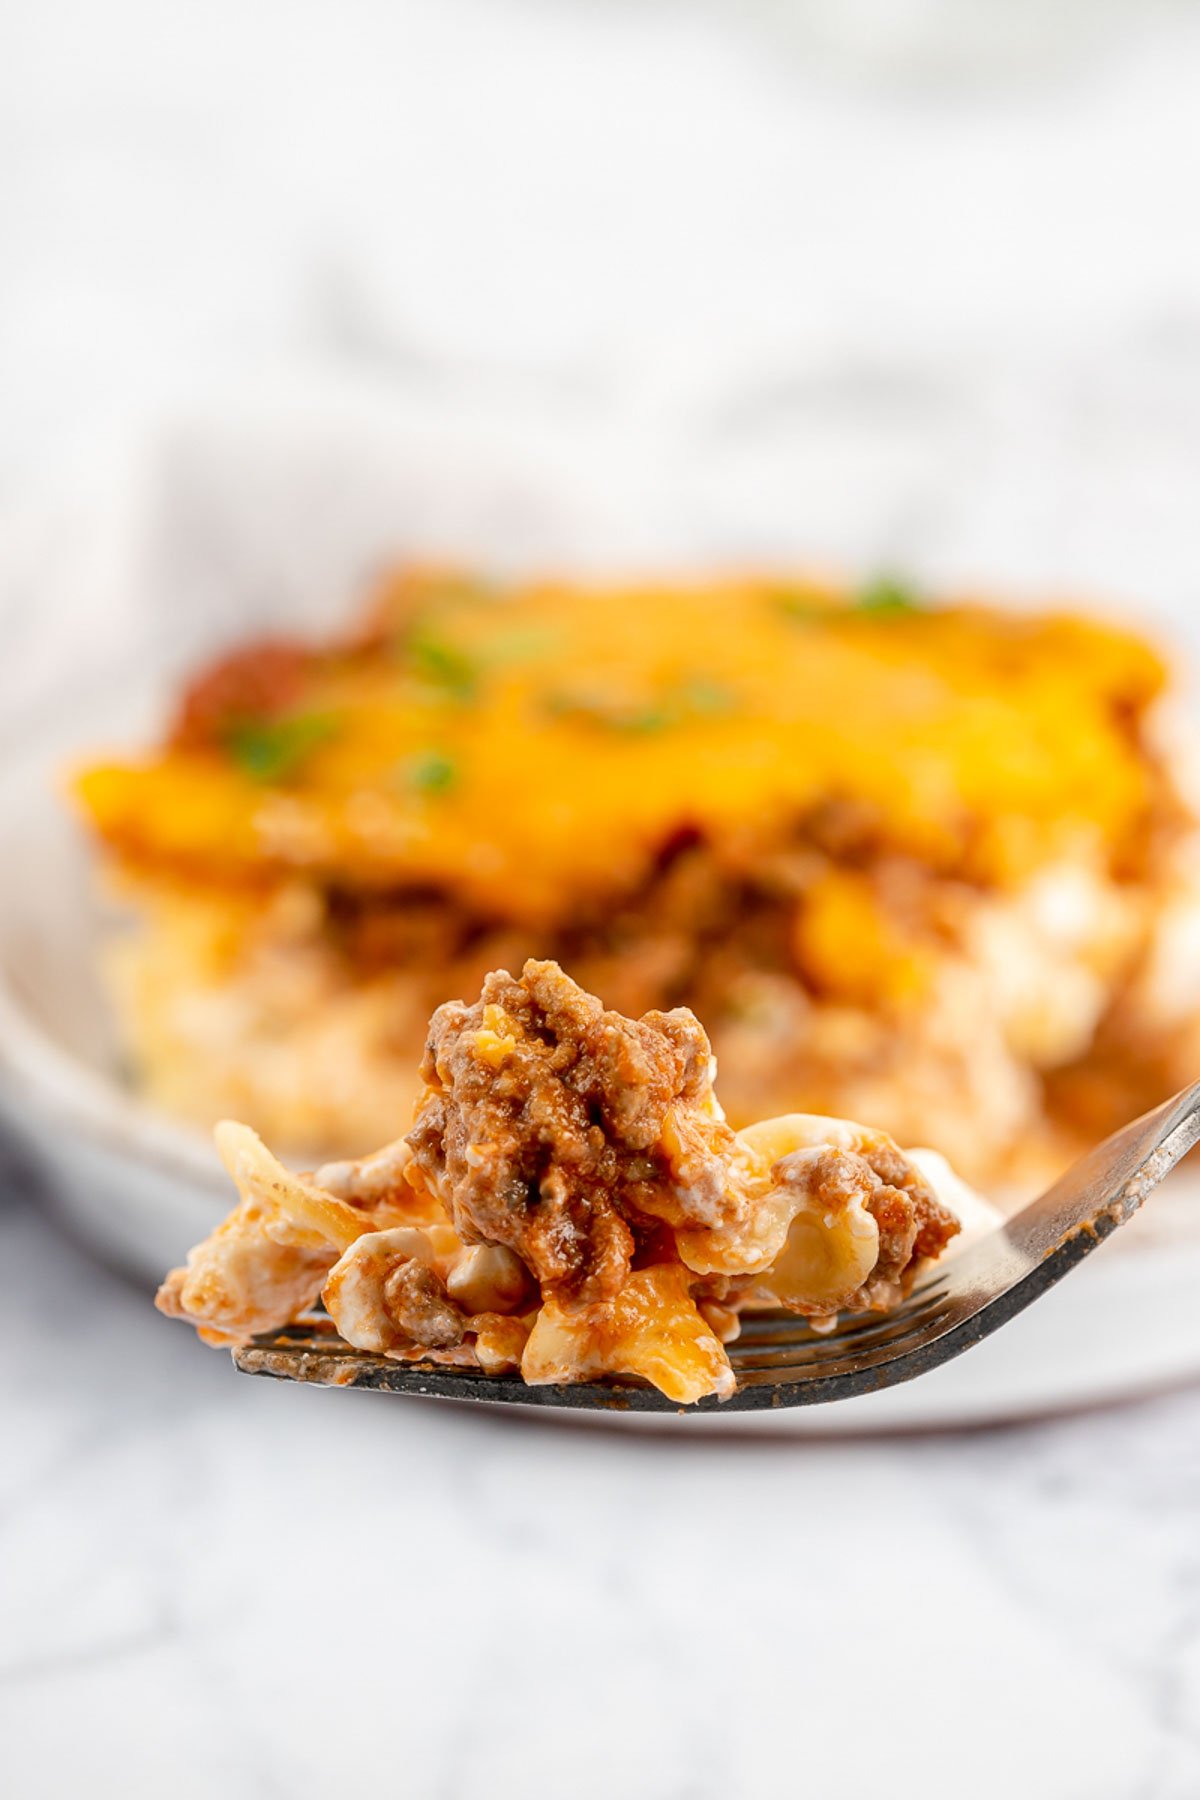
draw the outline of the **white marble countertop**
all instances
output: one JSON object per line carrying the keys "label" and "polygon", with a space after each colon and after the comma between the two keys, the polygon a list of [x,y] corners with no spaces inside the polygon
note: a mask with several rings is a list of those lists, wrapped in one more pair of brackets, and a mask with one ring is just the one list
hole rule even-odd
{"label": "white marble countertop", "polygon": [[[1200,408],[1200,248],[1195,223],[1200,17],[1184,4],[801,0],[687,7],[485,0],[148,5],[145,0],[33,0],[8,11],[0,70],[0,603],[7,672],[53,673],[40,595],[91,592],[106,546],[74,529],[76,499],[137,498],[175,408],[221,389],[348,379],[387,396],[399,415],[471,412],[499,456],[514,417],[576,453],[626,526],[618,552],[899,563],[933,579],[1100,592],[1194,631],[1200,587],[1195,508]],[[326,1796],[708,1800],[802,1792],[843,1800],[885,1791],[901,1800],[1195,1800],[1200,1786],[1200,1393],[1032,1428],[906,1441],[803,1443],[636,1438],[242,1379],[63,1239],[18,1178],[0,1184],[0,1785],[17,1800]],[[95,604],[96,646],[115,615]]]}
{"label": "white marble countertop", "polygon": [[0,1215],[4,1455],[0,1462],[0,1722],[7,1791],[23,1800],[168,1794],[199,1800],[374,1792],[426,1800],[556,1793],[578,1800],[724,1800],[803,1790],[853,1800],[876,1791],[929,1800],[1194,1800],[1200,1780],[1200,1393],[1063,1422],[956,1437],[868,1442],[684,1441],[479,1416],[471,1410],[248,1380],[152,1312],[147,1297],[95,1268],[10,1190]]}

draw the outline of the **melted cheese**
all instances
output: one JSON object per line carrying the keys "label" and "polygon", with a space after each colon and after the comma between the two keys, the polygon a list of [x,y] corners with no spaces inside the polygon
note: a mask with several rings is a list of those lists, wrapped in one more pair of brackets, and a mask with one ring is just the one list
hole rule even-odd
{"label": "melted cheese", "polygon": [[540,922],[566,915],[581,896],[630,888],[680,829],[703,831],[732,858],[753,859],[817,807],[841,802],[879,843],[966,878],[1014,886],[1042,865],[1101,848],[1110,862],[1133,850],[1163,787],[1131,724],[1161,687],[1162,667],[1137,637],[1070,618],[1013,616],[980,608],[865,610],[819,588],[745,582],[587,590],[541,583],[493,595],[433,576],[398,581],[376,613],[381,625],[369,644],[317,654],[305,683],[301,714],[326,721],[293,767],[268,780],[219,746],[165,750],[138,760],[97,763],[79,777],[78,793],[97,830],[128,862],[169,876],[236,886],[301,871],[365,892],[414,883],[442,885],[493,914]]}

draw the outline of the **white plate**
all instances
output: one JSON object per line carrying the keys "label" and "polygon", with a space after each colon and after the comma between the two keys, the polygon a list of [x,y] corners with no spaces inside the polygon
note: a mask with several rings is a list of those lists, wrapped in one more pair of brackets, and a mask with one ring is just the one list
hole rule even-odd
{"label": "white plate", "polygon": [[[42,661],[54,680],[34,734],[7,698],[11,669],[0,671],[0,1115],[40,1163],[56,1203],[96,1249],[150,1281],[178,1259],[228,1207],[229,1189],[206,1138],[147,1107],[124,1085],[95,966],[103,924],[88,849],[61,800],[62,771],[73,757],[106,745],[144,741],[177,673],[210,647],[253,629],[287,622],[319,627],[339,619],[358,575],[399,539],[427,553],[457,543],[484,559],[496,544],[489,521],[519,517],[527,529],[526,554],[545,563],[589,561],[588,548],[613,541],[609,518],[577,501],[592,485],[505,424],[503,454],[478,433],[395,432],[359,409],[336,429],[256,439],[246,426],[196,427],[130,510],[137,527],[111,536],[104,558],[87,538],[89,554],[59,575],[77,593],[86,573],[91,607],[102,611],[107,679],[98,684],[95,655],[82,656],[48,596],[53,640]],[[991,1340],[915,1384],[839,1404],[772,1415],[605,1415],[610,1427],[795,1434],[956,1427],[1021,1418],[1126,1398],[1200,1375],[1200,1178],[1184,1170],[1154,1196],[1145,1213],[1045,1299]]]}
{"label": "white plate", "polygon": [[[229,1203],[229,1187],[205,1136],[178,1124],[140,1102],[121,1080],[107,1012],[96,976],[96,947],[106,920],[94,894],[88,848],[53,790],[69,752],[62,738],[11,763],[0,781],[0,866],[10,873],[0,887],[0,1114],[41,1166],[58,1207],[97,1251],[153,1281],[215,1223]],[[604,1415],[609,1428],[796,1435],[956,1427],[1018,1419],[1126,1398],[1200,1376],[1200,1178],[1184,1169],[1154,1196],[1144,1213],[1064,1283],[995,1337],[917,1383],[831,1406],[766,1415]],[[103,713],[79,711],[74,737],[95,743]],[[551,1415],[536,1413],[580,1423],[584,1415]]]}

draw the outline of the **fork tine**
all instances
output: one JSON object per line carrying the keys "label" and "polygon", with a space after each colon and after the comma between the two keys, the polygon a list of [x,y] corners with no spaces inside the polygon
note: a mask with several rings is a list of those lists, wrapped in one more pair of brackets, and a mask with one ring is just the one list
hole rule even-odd
{"label": "fork tine", "polygon": [[1045,1193],[1007,1223],[1006,1233],[1025,1255],[1039,1259],[1054,1252],[1073,1232],[1090,1231],[1098,1241],[1129,1219],[1154,1187],[1200,1139],[1200,1085],[1199,1081],[1104,1140],[1079,1159]]}
{"label": "fork tine", "polygon": [[937,1273],[949,1277],[944,1293],[921,1318],[914,1310],[925,1285],[899,1313],[891,1315],[902,1327],[890,1338],[883,1333],[854,1345],[851,1368],[828,1366],[820,1379],[836,1380],[841,1396],[870,1390],[870,1373],[883,1374],[873,1385],[894,1385],[936,1368],[992,1334],[1052,1287],[1110,1234],[1130,1219],[1153,1188],[1200,1140],[1200,1086],[1198,1082],[1111,1136],[1079,1159],[1047,1192]]}

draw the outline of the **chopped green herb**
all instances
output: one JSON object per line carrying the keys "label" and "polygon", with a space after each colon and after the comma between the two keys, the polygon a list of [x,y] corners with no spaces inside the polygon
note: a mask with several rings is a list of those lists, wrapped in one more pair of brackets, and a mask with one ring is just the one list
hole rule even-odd
{"label": "chopped green herb", "polygon": [[721,682],[703,676],[693,678],[683,683],[677,691],[680,702],[685,712],[692,715],[706,717],[724,716],[736,709],[736,697],[731,689]]}
{"label": "chopped green herb", "polygon": [[638,703],[628,703],[611,697],[574,693],[554,693],[546,696],[544,705],[552,715],[577,720],[625,735],[649,735],[701,718],[710,718],[726,714],[735,708],[736,700],[732,692],[721,684],[705,677],[695,677],[669,688],[659,699]]}
{"label": "chopped green herb", "polygon": [[453,757],[441,751],[429,750],[416,755],[405,764],[404,772],[408,785],[416,791],[428,795],[446,794],[456,786],[460,776],[459,766]]}
{"label": "chopped green herb", "polygon": [[552,693],[545,698],[545,709],[554,716],[571,719],[617,733],[636,734],[656,732],[672,722],[672,716],[666,705],[624,703],[616,699],[577,693]]}
{"label": "chopped green herb", "polygon": [[397,647],[420,680],[450,699],[465,705],[477,699],[484,679],[491,670],[541,655],[558,644],[559,634],[549,627],[515,627],[495,632],[483,643],[468,647],[443,634],[431,620],[418,620],[400,641]]}
{"label": "chopped green herb", "polygon": [[461,703],[471,702],[477,694],[481,672],[479,660],[471,652],[440,635],[432,627],[417,625],[409,634],[404,647],[408,660],[420,678]]}
{"label": "chopped green herb", "polygon": [[282,716],[276,719],[242,720],[230,726],[224,740],[228,753],[240,769],[252,779],[265,783],[281,782],[296,775],[311,754],[336,734],[340,721],[329,712],[309,712]]}
{"label": "chopped green herb", "polygon": [[884,575],[867,582],[845,607],[817,602],[801,590],[782,590],[771,596],[776,608],[787,617],[798,622],[835,622],[839,619],[865,615],[879,617],[917,612],[923,610],[923,601],[916,590],[895,577]]}
{"label": "chopped green herb", "polygon": [[893,577],[884,575],[869,582],[859,592],[855,601],[856,612],[877,616],[909,613],[921,610],[922,601],[918,593],[912,587]]}
{"label": "chopped green herb", "polygon": [[678,715],[668,703],[658,705],[649,703],[644,706],[617,712],[606,721],[612,730],[632,735],[650,735],[663,731],[678,722]]}

